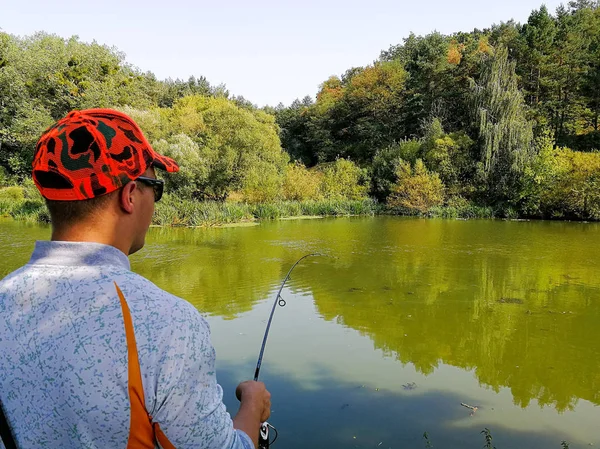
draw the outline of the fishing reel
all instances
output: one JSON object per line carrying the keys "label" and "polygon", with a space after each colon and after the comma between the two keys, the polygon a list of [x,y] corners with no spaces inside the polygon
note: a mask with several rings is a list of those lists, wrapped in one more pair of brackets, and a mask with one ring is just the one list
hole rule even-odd
{"label": "fishing reel", "polygon": [[[270,445],[272,445],[276,441],[278,434],[276,428],[269,423],[264,421],[261,425],[259,434],[258,449],[269,449]],[[270,433],[269,428],[273,429],[275,436],[273,440],[269,441],[270,436],[269,435]]]}

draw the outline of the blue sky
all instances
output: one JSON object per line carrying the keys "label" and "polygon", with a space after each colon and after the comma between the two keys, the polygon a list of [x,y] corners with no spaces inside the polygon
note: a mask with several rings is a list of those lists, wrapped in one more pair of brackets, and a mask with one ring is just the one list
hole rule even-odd
{"label": "blue sky", "polygon": [[[368,64],[377,58],[381,50],[398,43],[412,31],[417,34],[426,34],[435,30],[445,33],[483,28],[512,18],[520,22],[525,22],[531,11],[541,5],[541,0],[499,0],[486,2],[474,0],[399,0],[342,1],[338,0],[309,0],[289,2],[266,0],[207,1],[173,0],[160,2],[130,0],[70,1],[48,0],[0,0],[0,27],[3,31],[20,36],[44,30],[67,38],[76,34],[84,41],[93,41],[116,47],[127,55],[127,61],[145,71],[150,70],[160,78],[187,78],[191,75],[204,76],[213,84],[225,83],[232,94],[241,95],[258,105],[288,104],[296,98],[316,94],[319,84],[332,75],[339,75],[349,68]],[[553,12],[561,1],[553,0],[544,2]]]}

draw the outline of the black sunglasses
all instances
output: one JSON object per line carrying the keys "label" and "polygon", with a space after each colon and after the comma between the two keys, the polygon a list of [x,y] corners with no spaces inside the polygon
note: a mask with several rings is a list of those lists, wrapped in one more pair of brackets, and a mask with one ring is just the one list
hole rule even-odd
{"label": "black sunglasses", "polygon": [[154,194],[154,202],[158,202],[162,197],[164,189],[164,181],[158,179],[141,176],[137,178],[136,177],[135,181],[139,181],[148,186],[152,187]]}

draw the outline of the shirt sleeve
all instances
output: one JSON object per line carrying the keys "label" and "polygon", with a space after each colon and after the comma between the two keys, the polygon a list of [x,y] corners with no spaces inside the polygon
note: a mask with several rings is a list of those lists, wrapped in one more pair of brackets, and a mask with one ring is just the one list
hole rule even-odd
{"label": "shirt sleeve", "polygon": [[169,329],[170,335],[164,335],[161,344],[164,352],[161,356],[160,373],[157,379],[155,409],[149,411],[168,439],[178,449],[254,449],[254,445],[248,435],[242,431],[234,429],[231,417],[222,401],[223,393],[221,386],[217,384],[215,368],[215,350],[210,339],[210,330],[208,324],[194,307],[190,305],[174,317],[173,322]]}

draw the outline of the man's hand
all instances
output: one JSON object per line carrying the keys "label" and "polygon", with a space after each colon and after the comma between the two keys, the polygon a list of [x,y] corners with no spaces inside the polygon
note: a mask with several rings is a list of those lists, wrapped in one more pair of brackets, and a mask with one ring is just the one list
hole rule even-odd
{"label": "man's hand", "polygon": [[258,447],[258,441],[260,425],[269,418],[270,414],[271,400],[271,395],[266,388],[264,383],[255,381],[246,381],[239,384],[236,390],[236,396],[240,402],[240,408],[233,421],[235,428],[244,431],[252,440],[255,446]]}
{"label": "man's hand", "polygon": [[247,381],[240,383],[236,389],[236,397],[241,403],[241,408],[247,403],[255,406],[257,410],[260,410],[260,421],[263,422],[267,420],[270,415],[271,401],[270,402],[271,395],[265,386],[263,382],[253,381]]}

